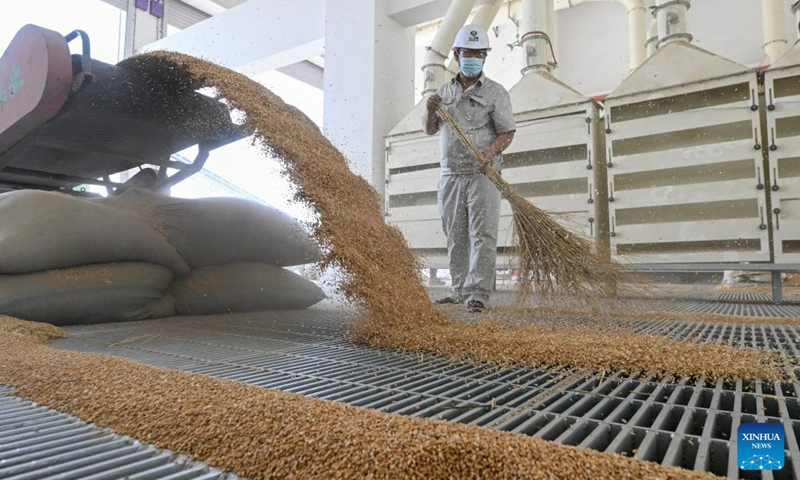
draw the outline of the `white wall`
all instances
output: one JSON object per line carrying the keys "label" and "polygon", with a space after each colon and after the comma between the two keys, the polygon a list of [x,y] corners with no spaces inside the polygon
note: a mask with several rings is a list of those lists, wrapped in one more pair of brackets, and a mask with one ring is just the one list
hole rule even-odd
{"label": "white wall", "polygon": [[384,150],[384,137],[413,106],[413,50],[414,28],[406,28],[386,15],[385,0],[328,0],[326,4],[325,59],[324,86],[324,133],[349,161],[351,170],[365,178],[382,194],[384,186],[385,167]]}
{"label": "white wall", "polygon": [[[593,95],[611,92],[628,74],[627,14],[624,7],[616,1],[584,3],[571,8],[555,11],[555,31],[552,35],[559,67],[554,74],[567,84],[586,95]],[[695,39],[693,44],[729,59],[750,66],[757,66],[763,61],[761,0],[694,0],[688,16],[688,26]],[[517,28],[507,17],[507,7],[503,6],[493,24],[498,28],[498,36],[490,32],[493,49],[486,66],[486,74],[510,89],[518,81],[523,62],[519,46],[511,51],[505,45],[515,41]],[[436,22],[418,29],[415,46],[415,86],[418,99],[422,84],[421,66],[426,46],[430,44],[438,26]],[[785,32],[790,47],[797,38],[795,18],[790,9],[793,0],[783,0],[786,16]],[[512,0],[511,16],[516,16],[520,0]],[[653,6],[656,0],[645,0],[646,6]]]}
{"label": "white wall", "polygon": [[557,77],[576,90],[587,95],[594,95],[612,90],[629,74],[629,61],[627,15],[625,7],[615,2],[584,3],[570,9],[556,11],[557,32],[554,41],[557,48],[556,54],[559,65],[555,72]]}
{"label": "white wall", "polygon": [[[690,31],[695,37],[693,44],[729,59],[750,66],[755,66],[761,63],[763,56],[763,37],[761,7],[761,0],[736,0],[706,1],[695,1],[690,9],[688,18]],[[785,33],[790,47],[797,38],[793,17],[790,7],[793,0],[783,0],[785,8]]]}

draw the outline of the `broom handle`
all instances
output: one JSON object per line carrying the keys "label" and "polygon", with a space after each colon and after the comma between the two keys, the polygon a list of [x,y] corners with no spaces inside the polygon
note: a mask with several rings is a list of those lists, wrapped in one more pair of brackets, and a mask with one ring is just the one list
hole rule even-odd
{"label": "broom handle", "polygon": [[484,171],[487,176],[501,192],[505,198],[508,198],[516,193],[508,182],[505,181],[497,170],[491,165],[485,165],[483,162],[484,155],[474,144],[468,137],[461,127],[457,124],[452,116],[442,105],[437,105],[437,112],[444,122],[454,131],[456,135],[472,154],[474,158],[479,165],[484,167]]}

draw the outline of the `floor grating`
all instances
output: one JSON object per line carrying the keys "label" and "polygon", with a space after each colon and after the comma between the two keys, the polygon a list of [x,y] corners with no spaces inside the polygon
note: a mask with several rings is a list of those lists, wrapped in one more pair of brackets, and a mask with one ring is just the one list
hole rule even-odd
{"label": "floor grating", "polygon": [[[345,342],[346,314],[338,310],[312,309],[306,311],[171,319],[158,321],[67,328],[73,337],[54,343],[58,349],[107,353],[157,365],[224,378],[403,415],[439,419],[536,436],[565,444],[628,455],[636,458],[739,478],[800,479],[800,384],[781,382],[708,383],[703,379],[681,379],[675,382],[619,373],[600,376],[585,371],[508,368],[451,362],[438,357],[359,347]],[[686,340],[722,342],[774,351],[797,357],[800,346],[800,326],[619,319],[612,327]],[[773,472],[739,472],[736,463],[736,444],[730,440],[741,422],[780,422],[786,427],[786,468]]]}
{"label": "floor grating", "polygon": [[[669,298],[678,300],[691,301],[756,304],[761,303],[774,304],[772,293],[768,293],[724,292],[702,291],[689,292],[685,291],[677,292],[666,292],[651,291],[649,294],[650,298]],[[793,295],[784,295],[780,304],[787,305],[796,305],[800,304],[800,297]]]}
{"label": "floor grating", "polygon": [[108,480],[124,478],[130,480],[160,479],[179,480],[234,480],[239,478],[190,459],[140,442],[132,438],[116,434],[110,430],[97,427],[60,412],[39,406],[34,403],[14,396],[11,388],[0,384],[0,478],[7,480],[27,480],[47,478],[86,480]]}

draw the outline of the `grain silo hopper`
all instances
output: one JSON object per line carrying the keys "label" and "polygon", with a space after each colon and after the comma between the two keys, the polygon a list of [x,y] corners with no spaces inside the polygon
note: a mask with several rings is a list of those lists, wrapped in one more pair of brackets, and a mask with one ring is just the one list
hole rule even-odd
{"label": "grain silo hopper", "polygon": [[800,43],[796,43],[794,48],[781,57],[764,73],[766,112],[766,144],[769,162],[771,209],[775,255],[775,261],[785,263],[798,263],[800,259]]}
{"label": "grain silo hopper", "polygon": [[763,160],[765,145],[760,118],[758,74],[754,70],[691,45],[684,25],[688,2],[667,2],[657,8],[660,42],[659,50],[636,70],[604,100],[608,170],[608,196],[612,253],[621,261],[634,263],[761,262],[770,260],[769,235],[768,185]]}
{"label": "grain silo hopper", "polygon": [[[111,180],[111,175],[138,167],[140,171],[129,184],[157,189],[167,188],[201,169],[211,150],[245,136],[243,129],[233,123],[227,107],[217,100],[197,93],[185,77],[168,81],[148,75],[125,64],[114,66],[92,59],[88,35],[77,30],[66,36],[34,25],[27,25],[18,32],[0,60],[0,192],[25,188],[55,190],[77,194],[87,185],[100,185],[112,191],[124,186]],[[191,165],[172,160],[170,155],[197,144],[200,153]],[[68,43],[79,38],[83,41],[82,55],[70,55]]]}
{"label": "grain silo hopper", "polygon": [[[606,169],[598,116],[598,104],[569,87],[545,71],[529,71],[510,91],[518,129],[513,143],[506,151],[503,176],[516,190],[539,208],[551,213],[568,228],[589,237],[603,239],[606,228],[605,180]],[[505,246],[510,245],[511,209],[504,208],[502,212],[504,221],[501,226],[507,230]]]}

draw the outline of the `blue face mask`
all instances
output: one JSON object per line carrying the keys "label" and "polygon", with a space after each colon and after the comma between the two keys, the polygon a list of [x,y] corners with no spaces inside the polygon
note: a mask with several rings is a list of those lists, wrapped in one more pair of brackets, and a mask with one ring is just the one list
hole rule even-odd
{"label": "blue face mask", "polygon": [[480,75],[484,64],[484,59],[479,58],[467,57],[461,57],[460,62],[460,70],[463,75],[468,78],[474,78]]}

